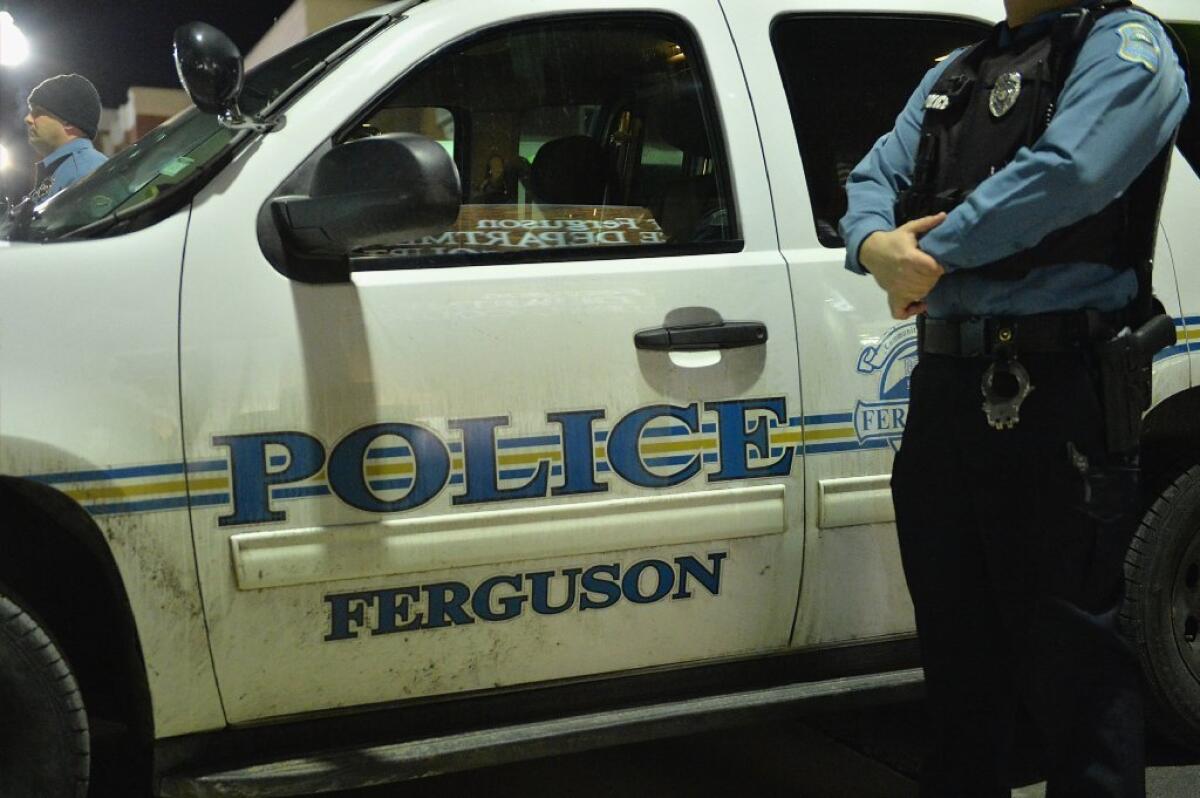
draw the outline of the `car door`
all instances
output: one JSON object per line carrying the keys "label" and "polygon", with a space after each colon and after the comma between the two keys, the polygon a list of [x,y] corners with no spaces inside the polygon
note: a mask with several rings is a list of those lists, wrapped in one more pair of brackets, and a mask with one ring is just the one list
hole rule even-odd
{"label": "car door", "polygon": [[[807,516],[805,577],[794,637],[795,646],[827,645],[913,633],[914,624],[895,537],[889,482],[892,461],[903,431],[908,402],[908,376],[917,359],[915,323],[892,321],[883,294],[871,279],[844,270],[845,249],[837,228],[845,209],[844,180],[879,137],[887,132],[926,70],[957,47],[982,38],[993,15],[1003,15],[1002,3],[922,2],[919,11],[878,11],[876,6],[794,0],[766,0],[730,13],[730,25],[745,65],[763,132],[783,250],[795,290],[799,348],[806,375],[803,386]],[[963,17],[966,5],[976,18]]]}
{"label": "car door", "polygon": [[[735,656],[784,648],[791,634],[803,556],[801,415],[792,294],[777,240],[763,158],[737,59],[717,2],[524,2],[516,14],[504,3],[423,4],[364,47],[287,111],[287,125],[244,150],[195,202],[182,285],[181,372],[186,453],[216,487],[192,493],[193,525],[207,622],[225,709],[230,722]],[[438,141],[459,166],[464,204],[454,225],[356,254],[350,282],[316,285],[289,278],[268,208],[273,195],[303,192],[321,154],[364,137],[411,133]],[[715,338],[739,338],[744,345],[720,350]]]}
{"label": "car door", "polygon": [[[979,40],[1005,13],[1001,1],[929,0],[882,12],[877,5],[809,0],[765,0],[729,14],[736,44],[743,58],[763,133],[782,245],[795,289],[799,349],[805,372],[803,390],[807,493],[805,577],[794,638],[795,646],[825,645],[911,634],[915,627],[896,542],[889,482],[894,453],[899,447],[908,406],[908,377],[917,360],[916,323],[892,320],[882,293],[871,279],[844,270],[845,248],[837,226],[846,209],[845,181],[880,136],[888,132],[923,75],[948,53]],[[1160,235],[1156,293],[1177,316],[1179,308],[1167,243]],[[1182,358],[1158,364],[1156,377],[1187,385],[1186,362]]]}

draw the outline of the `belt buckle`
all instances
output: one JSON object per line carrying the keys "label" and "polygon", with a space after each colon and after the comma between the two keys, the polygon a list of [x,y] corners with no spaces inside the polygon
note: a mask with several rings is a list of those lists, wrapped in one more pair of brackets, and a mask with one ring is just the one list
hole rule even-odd
{"label": "belt buckle", "polygon": [[972,317],[961,322],[959,330],[959,338],[961,357],[983,357],[986,353],[986,326],[985,319],[980,317]]}

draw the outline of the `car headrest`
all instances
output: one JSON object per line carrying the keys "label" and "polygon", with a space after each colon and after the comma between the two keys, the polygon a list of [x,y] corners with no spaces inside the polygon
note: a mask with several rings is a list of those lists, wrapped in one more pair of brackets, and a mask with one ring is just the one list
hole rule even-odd
{"label": "car headrest", "polygon": [[534,158],[531,169],[532,188],[537,202],[549,204],[598,205],[603,204],[608,186],[608,163],[604,150],[595,140],[587,136],[581,135],[552,140],[542,145]]}

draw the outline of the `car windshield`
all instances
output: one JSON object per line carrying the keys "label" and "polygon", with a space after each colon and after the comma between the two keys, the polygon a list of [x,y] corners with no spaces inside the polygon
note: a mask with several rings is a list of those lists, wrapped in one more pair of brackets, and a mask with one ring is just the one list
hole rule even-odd
{"label": "car windshield", "polygon": [[[0,222],[0,239],[19,238],[38,241],[53,241],[119,214],[122,219],[134,217],[156,206],[156,200],[177,192],[228,151],[238,132],[220,125],[215,115],[201,113],[193,106],[159,126],[133,145],[113,156],[85,179],[64,190],[34,210],[33,218],[22,232],[13,218]],[[239,103],[244,114],[251,115],[260,113],[320,63],[375,23],[377,18],[360,18],[332,27],[259,65],[247,74]]]}

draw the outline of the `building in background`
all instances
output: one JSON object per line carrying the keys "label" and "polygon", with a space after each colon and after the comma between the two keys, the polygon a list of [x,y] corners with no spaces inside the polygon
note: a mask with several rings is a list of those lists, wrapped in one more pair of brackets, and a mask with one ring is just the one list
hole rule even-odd
{"label": "building in background", "polygon": [[[98,149],[110,155],[120,151],[172,116],[191,104],[183,89],[134,86],[129,89],[126,102],[117,109],[104,109],[95,143]],[[379,5],[379,0],[295,0],[245,56],[247,70],[275,55],[312,34],[341,20]]]}
{"label": "building in background", "polygon": [[103,109],[95,144],[98,150],[110,155],[121,150],[139,139],[154,128],[191,104],[185,92],[181,89],[134,86],[128,90],[126,102],[117,109]]}
{"label": "building in background", "polygon": [[295,0],[246,56],[246,68],[251,68],[318,31],[346,18],[380,5],[382,0]]}

